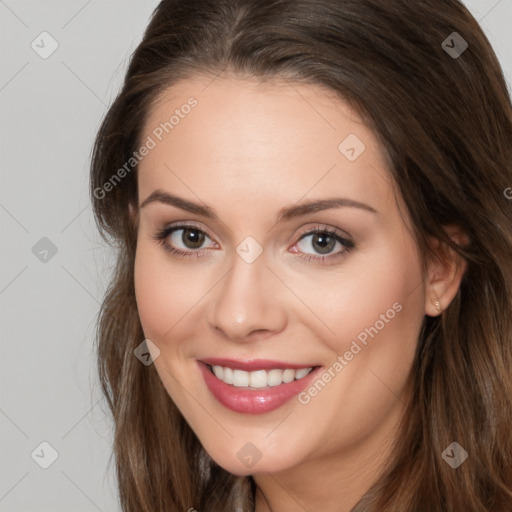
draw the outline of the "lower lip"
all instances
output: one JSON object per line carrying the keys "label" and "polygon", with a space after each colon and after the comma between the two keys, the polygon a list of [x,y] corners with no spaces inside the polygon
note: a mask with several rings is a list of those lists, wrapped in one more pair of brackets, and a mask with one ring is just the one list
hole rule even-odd
{"label": "lower lip", "polygon": [[269,412],[278,408],[300,393],[315,377],[321,367],[314,369],[306,376],[301,379],[288,383],[284,383],[279,386],[254,389],[246,389],[227,384],[219,379],[211,372],[206,364],[198,361],[199,367],[208,388],[212,394],[222,405],[235,412],[249,414],[259,414]]}

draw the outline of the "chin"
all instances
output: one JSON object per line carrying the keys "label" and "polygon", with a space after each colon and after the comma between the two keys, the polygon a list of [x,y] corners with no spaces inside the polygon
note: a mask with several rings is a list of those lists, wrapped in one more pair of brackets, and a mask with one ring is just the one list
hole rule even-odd
{"label": "chin", "polygon": [[286,470],[299,464],[298,457],[287,457],[288,454],[281,453],[273,453],[269,455],[258,449],[254,444],[247,442],[241,447],[224,447],[224,449],[218,447],[213,451],[206,450],[211,457],[217,464],[230,473],[239,476],[244,476],[267,473],[271,474]]}

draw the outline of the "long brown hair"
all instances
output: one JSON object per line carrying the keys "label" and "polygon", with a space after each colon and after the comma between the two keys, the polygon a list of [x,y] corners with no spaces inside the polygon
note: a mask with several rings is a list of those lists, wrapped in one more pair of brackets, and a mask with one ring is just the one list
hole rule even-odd
{"label": "long brown hair", "polygon": [[[133,274],[137,233],[127,211],[130,203],[137,209],[137,167],[116,174],[142,144],[142,129],[157,95],[180,80],[197,75],[228,73],[263,80],[285,77],[289,81],[324,85],[358,110],[382,144],[397,192],[403,198],[413,222],[413,233],[425,262],[429,256],[428,236],[437,237],[467,261],[467,269],[455,299],[439,317],[425,317],[412,374],[414,392],[387,470],[352,510],[356,512],[476,512],[512,510],[512,188],[512,106],[503,73],[488,40],[475,20],[459,0],[267,0],[163,0],[155,10],[141,42],[132,55],[121,92],[107,112],[95,141],[91,170],[91,197],[100,233],[117,248],[117,265],[101,308],[97,329],[98,367],[102,388],[113,416],[115,429],[114,449],[121,504],[125,512],[213,511],[252,510],[255,486],[251,477],[232,476],[211,460],[162,385],[154,367],[142,365],[133,352],[144,338],[136,307]],[[440,455],[455,440],[470,456],[455,470]],[[462,248],[445,235],[444,225],[458,224],[469,236],[470,244]]]}

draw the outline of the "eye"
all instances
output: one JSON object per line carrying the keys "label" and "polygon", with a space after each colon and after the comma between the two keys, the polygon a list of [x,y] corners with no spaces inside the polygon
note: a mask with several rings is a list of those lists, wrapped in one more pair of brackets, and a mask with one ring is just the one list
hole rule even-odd
{"label": "eye", "polygon": [[175,254],[179,256],[189,257],[194,255],[198,256],[203,252],[198,250],[204,243],[206,239],[211,239],[205,231],[192,224],[181,224],[183,225],[170,226],[163,229],[157,233],[154,237],[168,252]]}
{"label": "eye", "polygon": [[[299,252],[294,247],[298,247],[301,253],[306,253],[301,257],[307,261],[316,260],[322,263],[329,259],[333,259],[342,257],[348,254],[355,246],[354,242],[341,234],[338,230],[323,226],[316,226],[301,235],[299,240],[291,250],[291,252]],[[306,252],[309,248],[316,252],[310,253]],[[340,250],[333,253],[337,245]]]}
{"label": "eye", "polygon": [[[340,231],[324,226],[315,226],[301,235],[295,246],[291,248],[289,252],[298,253],[299,257],[308,261],[315,260],[322,264],[327,260],[337,259],[346,256],[355,246],[354,242],[342,235]],[[202,247],[207,238],[212,240],[206,231],[192,224],[181,224],[166,227],[155,234],[154,238],[163,246],[165,250],[180,257],[200,257],[203,253]],[[313,249],[316,253],[308,253],[307,249]],[[337,246],[342,250],[332,253]]]}

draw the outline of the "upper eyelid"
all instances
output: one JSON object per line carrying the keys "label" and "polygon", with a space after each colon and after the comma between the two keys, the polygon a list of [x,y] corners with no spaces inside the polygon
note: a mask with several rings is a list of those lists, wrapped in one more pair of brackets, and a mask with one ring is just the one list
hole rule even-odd
{"label": "upper eyelid", "polygon": [[164,226],[163,231],[170,230],[176,231],[181,229],[194,228],[205,233],[212,241],[215,238],[210,235],[208,230],[192,221],[182,221],[180,222],[178,221],[175,223]]}
{"label": "upper eyelid", "polygon": [[349,240],[352,240],[352,236],[350,234],[339,228],[330,227],[329,225],[317,224],[301,230],[297,236],[300,238],[306,235],[313,234],[316,232],[328,232]]}

